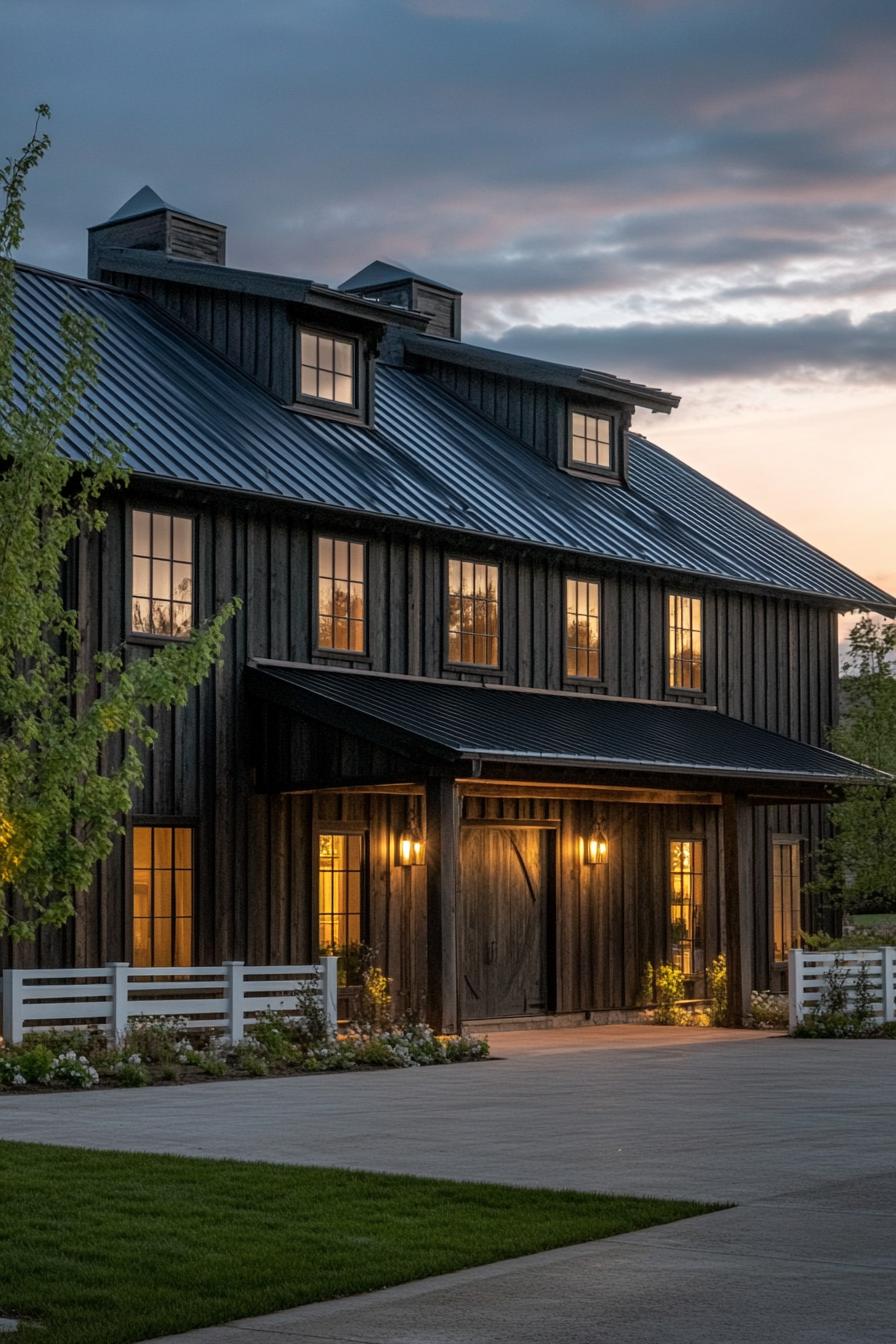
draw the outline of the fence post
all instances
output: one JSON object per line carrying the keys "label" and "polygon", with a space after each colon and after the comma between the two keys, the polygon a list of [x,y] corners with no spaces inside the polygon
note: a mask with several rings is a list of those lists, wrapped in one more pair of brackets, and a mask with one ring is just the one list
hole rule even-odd
{"label": "fence post", "polygon": [[896,1020],[896,946],[883,946],[881,950],[882,960],[881,971],[882,1009],[884,1022]]}
{"label": "fence post", "polygon": [[791,948],[788,955],[789,1032],[793,1032],[798,1024],[802,1021],[803,1013],[803,965],[804,953],[802,949],[796,948]]}
{"label": "fence post", "polygon": [[128,974],[131,964],[127,962],[107,962],[106,966],[110,974],[110,1014],[108,1030],[113,1042],[118,1042],[128,1030]]}
{"label": "fence post", "polygon": [[2,1034],[6,1044],[19,1044],[23,1037],[23,1021],[22,982],[25,971],[8,969],[3,972],[2,982],[3,1012]]}
{"label": "fence post", "polygon": [[245,1030],[244,961],[225,961],[223,965],[226,979],[227,1008],[226,1012],[228,1038],[231,1045],[236,1045],[244,1038]]}
{"label": "fence post", "polygon": [[329,1032],[335,1034],[337,1027],[337,970],[338,958],[334,956],[323,956],[321,960],[322,973],[321,980],[321,990],[323,1006]]}

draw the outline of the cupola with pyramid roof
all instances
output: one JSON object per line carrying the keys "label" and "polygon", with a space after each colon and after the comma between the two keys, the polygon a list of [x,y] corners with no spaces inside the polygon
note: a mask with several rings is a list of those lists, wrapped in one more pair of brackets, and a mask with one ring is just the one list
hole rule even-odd
{"label": "cupola with pyramid roof", "polygon": [[102,251],[108,248],[119,248],[161,252],[168,256],[220,265],[225,265],[226,226],[199,218],[164,201],[149,185],[145,185],[132,196],[105,222],[88,229],[88,274],[91,279],[103,279]]}
{"label": "cupola with pyramid roof", "polygon": [[461,334],[461,291],[417,273],[398,262],[377,259],[338,286],[342,292],[355,294],[419,313],[429,318],[427,334],[460,340]]}

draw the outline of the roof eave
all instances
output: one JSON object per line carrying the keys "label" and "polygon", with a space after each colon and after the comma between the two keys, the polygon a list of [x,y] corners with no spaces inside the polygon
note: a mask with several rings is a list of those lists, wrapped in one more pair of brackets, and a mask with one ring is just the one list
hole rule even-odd
{"label": "roof eave", "polygon": [[557,386],[573,392],[596,395],[620,404],[637,405],[655,412],[668,414],[679,405],[681,399],[678,395],[599,372],[532,358],[426,334],[406,336],[403,341],[407,352],[442,361],[509,375],[531,382]]}
{"label": "roof eave", "polygon": [[242,293],[325,309],[379,326],[396,325],[420,330],[429,322],[426,316],[339,291],[307,279],[273,275],[169,256],[163,252],[109,246],[100,248],[97,257],[98,267],[103,270],[143,276],[229,292]]}

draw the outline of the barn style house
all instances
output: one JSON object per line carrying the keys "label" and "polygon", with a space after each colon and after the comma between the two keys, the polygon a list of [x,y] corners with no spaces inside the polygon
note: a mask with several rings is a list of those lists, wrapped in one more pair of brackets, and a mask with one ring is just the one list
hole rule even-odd
{"label": "barn style house", "polygon": [[710,960],[726,951],[732,1008],[742,1012],[753,987],[782,988],[787,950],[822,915],[803,894],[831,792],[864,772],[824,747],[837,713],[837,612],[860,608],[893,614],[896,601],[630,429],[635,408],[668,415],[678,397],[607,373],[519,357],[463,341],[461,293],[397,265],[376,260],[339,286],[226,267],[224,227],[171,207],[147,187],[89,233],[88,280],[21,266],[16,274],[19,339],[51,373],[61,358],[59,317],[72,309],[102,322],[100,382],[62,444],[77,459],[99,434],[127,440],[130,485],[109,498],[109,526],[73,557],[69,587],[84,630],[84,653],[122,645],[132,657],[179,638],[235,593],[243,599],[220,666],[181,711],[156,715],[159,738],[127,830],[68,926],[5,953],[18,966],[84,966],[120,959],[142,966],[304,962],[337,950],[350,983],[366,945],[391,979],[397,1007],[422,1011],[440,1029],[524,1019],[604,1020],[636,1006],[646,963],[673,962],[685,975],[689,997],[702,997]]}

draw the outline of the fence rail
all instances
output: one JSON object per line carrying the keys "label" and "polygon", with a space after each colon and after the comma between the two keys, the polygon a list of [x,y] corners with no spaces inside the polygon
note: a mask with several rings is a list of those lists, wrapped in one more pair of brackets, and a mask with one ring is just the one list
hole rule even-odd
{"label": "fence rail", "polygon": [[335,1031],[337,1016],[336,957],[323,957],[318,965],[252,966],[235,960],[211,967],[137,967],[118,961],[96,968],[52,970],[6,970],[2,978],[3,1036],[7,1043],[19,1043],[28,1032],[52,1029],[64,1030],[79,1027],[98,1027],[115,1040],[125,1033],[130,1019],[145,1016],[185,1017],[188,1027],[222,1031],[232,1043],[240,1042],[261,1011],[297,1011],[302,993],[316,988],[330,1030]]}
{"label": "fence rail", "polygon": [[865,985],[870,998],[870,1007],[873,1017],[880,1022],[896,1020],[896,946],[880,948],[816,952],[799,949],[791,950],[789,956],[789,1020],[791,1032],[810,1013],[822,1007],[831,982],[832,972],[846,993],[848,1004],[855,1006],[856,986],[863,967]]}

